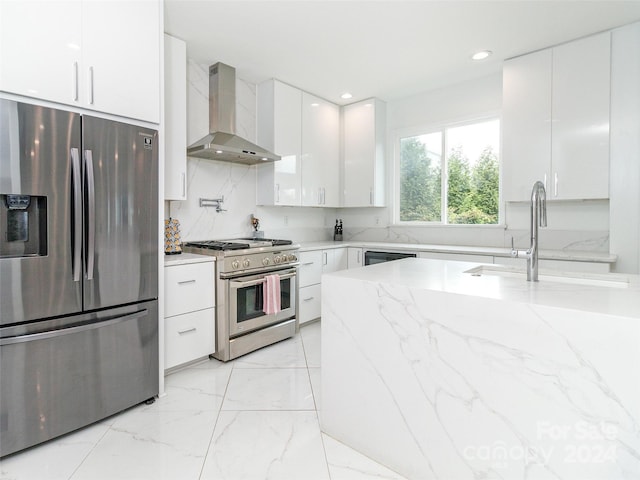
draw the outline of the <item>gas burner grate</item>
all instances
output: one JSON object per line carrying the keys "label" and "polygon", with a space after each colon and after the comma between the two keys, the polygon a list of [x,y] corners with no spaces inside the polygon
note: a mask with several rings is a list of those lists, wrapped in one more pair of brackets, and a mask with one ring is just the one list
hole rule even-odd
{"label": "gas burner grate", "polygon": [[238,240],[244,240],[260,242],[266,242],[271,243],[272,246],[281,246],[292,245],[293,242],[291,240],[275,239],[264,238],[256,237],[247,237],[245,238],[241,238]]}
{"label": "gas burner grate", "polygon": [[194,247],[213,250],[233,250],[248,249],[251,245],[244,243],[229,242],[219,241],[202,241],[198,242],[191,242],[186,244],[186,246]]}

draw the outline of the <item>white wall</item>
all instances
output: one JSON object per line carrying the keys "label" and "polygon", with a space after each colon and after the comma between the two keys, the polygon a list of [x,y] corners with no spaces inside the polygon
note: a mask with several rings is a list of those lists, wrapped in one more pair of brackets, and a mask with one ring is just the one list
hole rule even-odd
{"label": "white wall", "polygon": [[[503,207],[504,226],[438,226],[410,227],[394,225],[392,208],[379,208],[345,209],[339,212],[344,221],[346,239],[399,241],[409,243],[420,243],[491,246],[501,247],[510,246],[512,236],[517,247],[529,246],[529,205],[525,203],[510,203]],[[394,197],[394,143],[398,132],[410,129],[467,120],[500,113],[502,102],[502,75],[500,73],[396,101],[387,104],[388,149],[387,162],[388,179],[387,188],[387,205],[391,205]],[[540,231],[540,244],[542,249],[563,249],[608,252],[609,206],[607,201],[548,203],[548,227]]]}
{"label": "white wall", "polygon": [[[187,200],[166,202],[165,215],[177,218],[181,224],[182,241],[230,238],[248,235],[251,231],[250,220],[252,213],[261,220],[261,228],[267,237],[286,238],[296,241],[324,240],[330,238],[335,217],[335,211],[316,208],[256,207],[256,167],[194,158],[189,158],[187,162]],[[209,129],[208,74],[208,65],[200,65],[189,59],[187,77],[187,143],[191,144],[206,135]],[[249,141],[256,142],[256,86],[237,78],[237,133]],[[223,196],[225,200],[223,206],[226,212],[217,213],[213,207],[199,208],[199,198],[219,198]]]}
{"label": "white wall", "polygon": [[619,260],[614,267],[617,272],[640,272],[640,266],[640,90],[638,86],[640,81],[640,22],[614,31],[612,37],[612,86],[611,109],[611,149],[610,180],[611,200],[610,204],[611,230],[611,253],[619,255]]}

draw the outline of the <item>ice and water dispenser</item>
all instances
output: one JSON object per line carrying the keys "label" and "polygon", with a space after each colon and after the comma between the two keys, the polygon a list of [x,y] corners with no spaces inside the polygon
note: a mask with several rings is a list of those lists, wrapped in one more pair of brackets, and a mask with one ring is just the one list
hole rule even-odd
{"label": "ice and water dispenser", "polygon": [[2,232],[0,240],[0,258],[39,256],[47,255],[47,196],[37,196],[17,194],[0,194],[0,225]]}

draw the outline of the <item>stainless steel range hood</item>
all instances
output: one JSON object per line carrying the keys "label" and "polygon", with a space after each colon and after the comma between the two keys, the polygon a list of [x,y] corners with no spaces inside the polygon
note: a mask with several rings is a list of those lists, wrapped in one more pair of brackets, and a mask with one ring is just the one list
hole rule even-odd
{"label": "stainless steel range hood", "polygon": [[209,67],[209,127],[212,132],[187,148],[187,155],[192,157],[246,164],[250,165],[269,162],[278,161],[281,157],[272,153],[257,145],[236,135],[236,91],[235,68],[221,63],[217,63]]}

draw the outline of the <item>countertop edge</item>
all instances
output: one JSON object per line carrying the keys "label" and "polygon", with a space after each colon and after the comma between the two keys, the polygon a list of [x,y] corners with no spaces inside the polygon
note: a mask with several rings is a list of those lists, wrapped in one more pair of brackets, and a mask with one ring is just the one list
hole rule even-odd
{"label": "countertop edge", "polygon": [[183,254],[169,255],[164,255],[164,267],[190,264],[212,262],[216,262],[216,257],[208,255],[203,255],[191,253],[181,253]]}
{"label": "countertop edge", "polygon": [[[344,270],[323,274],[323,283],[338,278],[380,286],[397,287],[415,292],[429,291],[441,294],[466,296],[481,299],[542,307],[565,309],[596,314],[609,315],[636,320],[640,319],[640,303],[638,293],[640,289],[640,275],[626,274],[593,274],[598,277],[611,276],[625,276],[630,280],[627,288],[546,281],[536,282],[527,282],[524,276],[520,278],[485,275],[475,276],[470,274],[469,270],[478,267],[482,267],[480,263],[443,260],[409,258],[397,261],[377,264],[365,269]],[[588,279],[592,274],[580,273],[577,277],[584,276]]]}
{"label": "countertop edge", "polygon": [[[461,254],[466,255],[489,255],[499,257],[511,257],[509,248],[473,246],[419,244],[404,244],[388,242],[342,241],[338,242],[330,241],[321,241],[317,242],[300,242],[300,252],[348,247],[361,248],[374,248],[387,249],[391,251],[404,251]],[[618,255],[602,252],[551,250],[540,250],[539,259],[602,263],[615,263]]]}

